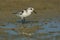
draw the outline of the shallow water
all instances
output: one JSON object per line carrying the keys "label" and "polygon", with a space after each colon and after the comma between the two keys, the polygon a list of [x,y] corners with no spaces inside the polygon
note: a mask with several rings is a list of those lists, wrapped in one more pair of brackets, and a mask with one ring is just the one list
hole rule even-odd
{"label": "shallow water", "polygon": [[[0,31],[0,40],[6,40],[4,39],[9,40],[59,40],[60,38],[60,22],[59,21],[60,19],[54,18],[51,19],[47,18],[45,19],[40,19],[42,20],[31,22],[33,21],[29,21],[29,23],[21,24],[21,23],[16,21],[16,24],[12,23],[5,23],[4,22],[5,26],[0,26],[0,29],[3,31]],[[19,25],[19,26],[18,27],[18,25]],[[25,26],[22,26],[23,25]]]}

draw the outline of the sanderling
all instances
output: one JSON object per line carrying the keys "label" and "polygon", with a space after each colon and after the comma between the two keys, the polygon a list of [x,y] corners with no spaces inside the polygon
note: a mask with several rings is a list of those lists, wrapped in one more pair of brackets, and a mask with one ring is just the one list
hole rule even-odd
{"label": "sanderling", "polygon": [[35,9],[31,7],[28,8],[18,12],[12,14],[15,14],[21,18],[23,23],[24,21],[25,23],[25,17],[27,17],[31,15],[33,11],[36,15]]}

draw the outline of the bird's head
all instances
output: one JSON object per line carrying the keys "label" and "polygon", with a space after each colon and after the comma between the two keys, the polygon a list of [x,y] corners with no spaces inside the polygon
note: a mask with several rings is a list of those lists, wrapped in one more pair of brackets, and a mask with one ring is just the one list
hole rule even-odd
{"label": "bird's head", "polygon": [[26,10],[29,12],[34,12],[36,15],[35,9],[31,7],[30,7]]}

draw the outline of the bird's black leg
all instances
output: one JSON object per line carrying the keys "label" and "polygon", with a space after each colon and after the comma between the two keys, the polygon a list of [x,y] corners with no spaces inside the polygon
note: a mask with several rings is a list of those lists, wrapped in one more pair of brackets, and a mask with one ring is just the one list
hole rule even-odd
{"label": "bird's black leg", "polygon": [[22,21],[22,23],[25,23],[25,18],[23,18]]}
{"label": "bird's black leg", "polygon": [[25,22],[25,18],[23,18],[24,23]]}

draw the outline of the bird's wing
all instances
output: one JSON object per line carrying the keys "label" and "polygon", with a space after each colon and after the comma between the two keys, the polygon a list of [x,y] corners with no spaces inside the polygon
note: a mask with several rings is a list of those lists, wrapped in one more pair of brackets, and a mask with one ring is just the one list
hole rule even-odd
{"label": "bird's wing", "polygon": [[12,14],[17,14],[21,15],[27,10],[21,10],[23,11],[18,11]]}
{"label": "bird's wing", "polygon": [[24,13],[24,10],[23,10],[19,12],[17,13],[21,15]]}

